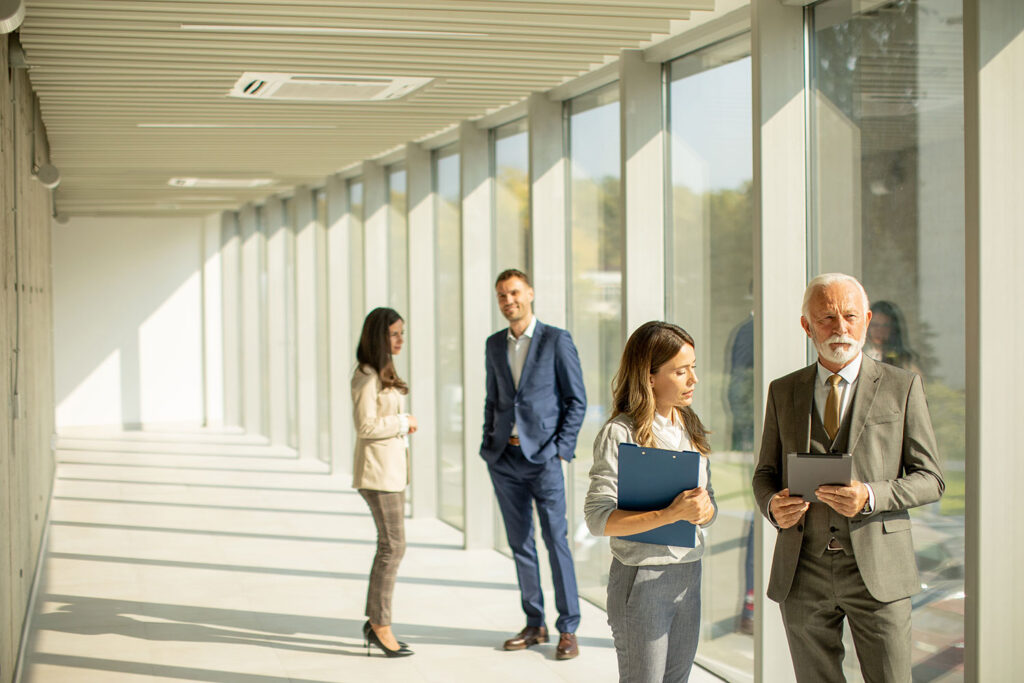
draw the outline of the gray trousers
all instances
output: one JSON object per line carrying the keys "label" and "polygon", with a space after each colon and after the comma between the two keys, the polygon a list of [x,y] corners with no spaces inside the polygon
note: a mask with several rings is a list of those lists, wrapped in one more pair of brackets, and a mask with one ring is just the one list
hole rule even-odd
{"label": "gray trousers", "polygon": [[790,592],[780,605],[797,679],[802,683],[844,683],[843,662],[845,652],[842,641],[844,617],[849,623],[862,674],[866,683],[911,683],[911,605],[909,597],[889,603],[879,602],[871,596],[863,582],[854,557],[839,551],[826,551],[821,557],[815,557],[813,553],[802,552]]}
{"label": "gray trousers", "polygon": [[374,625],[382,626],[391,625],[391,605],[399,565],[405,551],[404,514],[404,492],[387,492],[364,489],[358,490],[368,505],[377,529],[377,548],[370,575],[365,614]]}
{"label": "gray trousers", "polygon": [[607,608],[608,622],[611,628],[617,655],[620,683],[683,683],[688,680],[696,652],[700,628],[701,600],[700,595],[701,561],[655,566],[628,566],[613,558],[609,574]]}

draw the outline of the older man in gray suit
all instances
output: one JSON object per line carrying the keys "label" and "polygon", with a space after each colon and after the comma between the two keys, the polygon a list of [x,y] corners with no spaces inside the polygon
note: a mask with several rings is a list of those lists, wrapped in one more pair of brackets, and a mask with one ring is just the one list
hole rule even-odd
{"label": "older man in gray suit", "polygon": [[[858,280],[835,272],[812,279],[805,292],[801,325],[819,353],[817,363],[772,382],[769,388],[759,460],[752,481],[760,511],[779,529],[767,595],[780,604],[797,678],[802,683],[843,682],[843,618],[849,622],[863,676],[868,683],[911,681],[910,648],[911,596],[920,590],[908,509],[938,500],[944,489],[933,431],[920,377],[912,373],[873,361],[861,353],[871,315],[867,295]],[[785,455],[792,452],[852,453],[853,478],[848,486],[820,486],[815,493],[821,502],[810,503],[788,493]]]}

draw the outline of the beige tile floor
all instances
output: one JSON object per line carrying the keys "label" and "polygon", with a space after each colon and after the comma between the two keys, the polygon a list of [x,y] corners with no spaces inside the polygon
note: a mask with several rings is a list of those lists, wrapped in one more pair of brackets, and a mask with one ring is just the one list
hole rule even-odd
{"label": "beige tile floor", "polygon": [[[616,681],[615,656],[604,612],[584,601],[578,660],[556,662],[553,643],[513,654],[499,650],[500,642],[523,624],[511,560],[495,551],[463,551],[460,533],[436,519],[407,519],[408,548],[395,593],[395,630],[417,653],[400,661],[366,654],[360,634],[367,573],[374,551],[375,531],[362,499],[348,487],[348,476],[330,476],[321,463],[298,460],[286,449],[266,447],[248,436],[196,432],[192,434],[134,433],[130,434],[78,433],[61,437],[46,552],[20,678],[26,683],[109,682],[176,680],[227,683],[332,682],[587,681]],[[692,682],[720,680],[695,668]]]}

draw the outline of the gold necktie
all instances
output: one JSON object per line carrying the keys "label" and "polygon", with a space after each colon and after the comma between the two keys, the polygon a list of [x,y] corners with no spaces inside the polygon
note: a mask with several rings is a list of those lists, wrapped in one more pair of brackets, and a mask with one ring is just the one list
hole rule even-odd
{"label": "gold necktie", "polygon": [[839,383],[842,379],[840,375],[836,374],[832,374],[827,381],[831,385],[825,406],[824,417],[824,426],[830,440],[834,440],[839,429],[840,421],[840,398]]}

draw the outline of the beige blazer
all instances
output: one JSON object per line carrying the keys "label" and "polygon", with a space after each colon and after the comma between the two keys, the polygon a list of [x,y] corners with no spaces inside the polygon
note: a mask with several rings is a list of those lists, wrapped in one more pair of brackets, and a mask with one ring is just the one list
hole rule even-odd
{"label": "beige blazer", "polygon": [[[849,449],[852,455],[853,477],[872,486],[876,503],[873,511],[850,518],[850,537],[859,572],[869,592],[877,601],[890,602],[921,591],[911,536],[909,509],[939,500],[945,485],[937,458],[937,447],[921,380],[916,374],[864,357],[851,409]],[[760,456],[753,478],[754,493],[761,512],[768,518],[768,505],[773,495],[783,488],[787,478],[785,454],[807,451],[817,365],[812,365],[773,382],[769,387]],[[803,523],[778,531],[767,596],[781,603],[790,591],[802,547]]]}
{"label": "beige blazer", "polygon": [[404,396],[395,389],[384,390],[378,374],[373,369],[358,367],[354,371],[351,383],[353,414],[356,436],[353,463],[353,488],[390,492],[403,491],[408,483],[408,453],[402,420],[399,416],[404,411]]}

